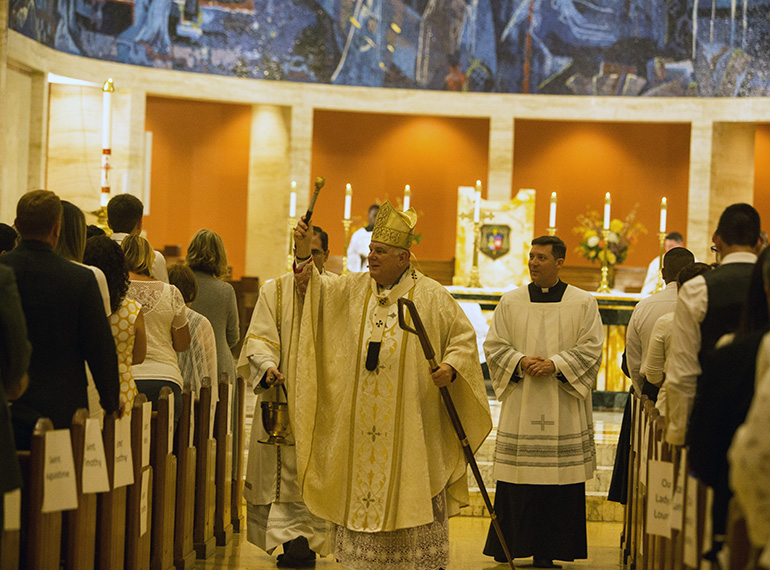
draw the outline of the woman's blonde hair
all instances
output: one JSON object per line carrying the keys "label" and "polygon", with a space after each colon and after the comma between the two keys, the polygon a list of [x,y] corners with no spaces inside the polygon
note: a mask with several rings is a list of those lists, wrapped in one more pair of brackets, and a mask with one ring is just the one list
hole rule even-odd
{"label": "woman's blonde hair", "polygon": [[121,246],[125,254],[125,259],[128,270],[134,273],[146,275],[153,278],[152,269],[155,254],[151,246],[147,240],[139,235],[130,234],[124,238]]}
{"label": "woman's blonde hair", "polygon": [[227,272],[227,260],[225,248],[222,239],[217,233],[212,230],[206,229],[200,229],[193,237],[187,250],[186,257],[186,263],[193,270],[209,274],[219,278],[225,276]]}

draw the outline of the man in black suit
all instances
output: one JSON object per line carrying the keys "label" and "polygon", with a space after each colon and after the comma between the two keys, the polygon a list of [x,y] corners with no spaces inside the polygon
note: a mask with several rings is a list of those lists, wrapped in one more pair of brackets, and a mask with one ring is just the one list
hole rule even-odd
{"label": "man in black suit", "polygon": [[101,405],[108,414],[119,408],[119,381],[116,351],[109,324],[105,315],[97,283],[91,271],[56,255],[53,251],[59,237],[62,207],[59,198],[51,191],[37,190],[23,195],[18,203],[15,224],[23,240],[14,250],[0,256],[0,262],[14,269],[32,347],[32,354],[29,367],[29,386],[25,394],[13,403],[11,411],[17,446],[22,449],[28,449],[36,420],[40,417],[49,417],[57,429],[69,427],[74,411],[88,406],[85,364],[87,362],[100,395]]}
{"label": "man in black suit", "polygon": [[0,522],[4,518],[4,494],[21,487],[22,481],[20,468],[15,447],[7,400],[16,400],[26,389],[28,379],[27,370],[29,364],[31,348],[27,339],[27,331],[23,312],[13,271],[9,268],[0,265],[0,466]]}

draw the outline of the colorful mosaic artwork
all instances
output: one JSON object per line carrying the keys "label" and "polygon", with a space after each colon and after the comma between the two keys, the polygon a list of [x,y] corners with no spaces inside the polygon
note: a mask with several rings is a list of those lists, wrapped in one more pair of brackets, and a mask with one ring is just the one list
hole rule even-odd
{"label": "colorful mosaic artwork", "polygon": [[724,97],[770,96],[770,0],[200,0],[10,0],[9,27],[57,50],[93,58],[145,66],[258,79],[378,87],[487,92],[595,95]]}

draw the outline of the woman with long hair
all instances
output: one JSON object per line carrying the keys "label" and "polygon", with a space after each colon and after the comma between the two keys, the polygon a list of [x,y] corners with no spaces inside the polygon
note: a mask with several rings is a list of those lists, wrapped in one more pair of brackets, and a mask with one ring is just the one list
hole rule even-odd
{"label": "woman with long hair", "polygon": [[99,268],[106,277],[109,292],[110,310],[109,320],[117,352],[120,380],[120,408],[129,413],[138,392],[133,375],[132,367],[144,361],[146,350],[146,338],[144,318],[141,312],[141,304],[126,296],[129,286],[129,275],[123,251],[118,244],[105,235],[90,237],[85,244],[84,261],[88,264]]}

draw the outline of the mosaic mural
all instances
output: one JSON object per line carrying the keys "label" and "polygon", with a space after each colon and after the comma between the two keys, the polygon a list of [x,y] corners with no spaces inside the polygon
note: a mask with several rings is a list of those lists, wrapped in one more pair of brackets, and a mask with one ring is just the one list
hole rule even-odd
{"label": "mosaic mural", "polygon": [[770,95],[770,0],[190,0],[10,0],[9,27],[57,50],[93,58],[145,66],[258,79],[346,85],[442,90],[591,95],[733,97]]}

